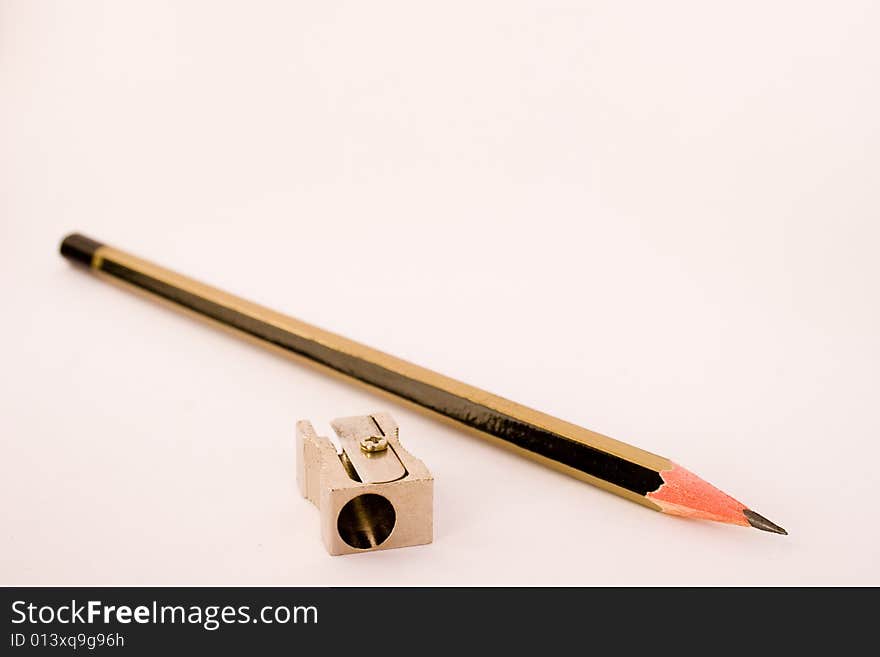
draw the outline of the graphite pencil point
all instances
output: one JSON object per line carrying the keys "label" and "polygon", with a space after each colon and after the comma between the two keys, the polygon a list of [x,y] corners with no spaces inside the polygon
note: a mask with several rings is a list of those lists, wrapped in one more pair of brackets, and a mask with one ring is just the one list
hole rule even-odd
{"label": "graphite pencil point", "polygon": [[757,513],[747,508],[743,510],[743,514],[751,526],[760,530],[778,534],[787,535],[788,533],[785,529],[777,525],[771,521]]}

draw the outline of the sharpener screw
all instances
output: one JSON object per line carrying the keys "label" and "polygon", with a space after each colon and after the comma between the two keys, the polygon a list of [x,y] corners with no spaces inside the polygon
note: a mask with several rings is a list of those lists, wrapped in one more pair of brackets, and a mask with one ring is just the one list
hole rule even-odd
{"label": "sharpener screw", "polygon": [[387,439],[383,436],[377,436],[373,435],[361,439],[360,444],[361,450],[368,453],[379,452],[386,450],[388,446]]}

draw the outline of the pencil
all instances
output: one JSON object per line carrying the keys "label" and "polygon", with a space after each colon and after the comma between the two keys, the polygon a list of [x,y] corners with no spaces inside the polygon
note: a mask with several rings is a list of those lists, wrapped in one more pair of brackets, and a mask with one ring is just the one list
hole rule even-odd
{"label": "pencil", "polygon": [[301,357],[444,416],[530,458],[654,510],[668,514],[751,527],[783,535],[788,532],[671,460],[511,401],[204,284],[80,234],[71,234],[63,239],[59,252],[70,261],[84,265],[100,276],[125,284],[285,353]]}

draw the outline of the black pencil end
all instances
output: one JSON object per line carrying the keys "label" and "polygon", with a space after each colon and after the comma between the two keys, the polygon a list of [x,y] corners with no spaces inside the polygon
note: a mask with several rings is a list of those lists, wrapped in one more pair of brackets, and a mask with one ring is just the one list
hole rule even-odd
{"label": "black pencil end", "polygon": [[744,509],[743,514],[751,526],[760,530],[783,535],[788,535],[788,532],[783,528],[757,513],[749,509]]}
{"label": "black pencil end", "polygon": [[94,254],[103,244],[78,233],[73,233],[66,236],[61,242],[59,251],[61,255],[71,261],[87,266],[91,266]]}

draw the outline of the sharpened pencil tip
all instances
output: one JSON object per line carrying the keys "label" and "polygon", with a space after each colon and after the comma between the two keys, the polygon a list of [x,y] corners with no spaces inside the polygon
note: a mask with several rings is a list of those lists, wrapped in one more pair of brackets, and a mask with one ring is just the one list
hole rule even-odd
{"label": "sharpened pencil tip", "polygon": [[783,535],[788,535],[787,531],[759,514],[749,509],[744,509],[743,514],[751,526],[760,530]]}

